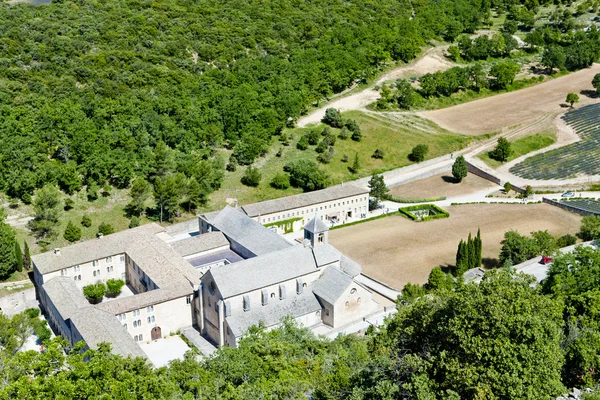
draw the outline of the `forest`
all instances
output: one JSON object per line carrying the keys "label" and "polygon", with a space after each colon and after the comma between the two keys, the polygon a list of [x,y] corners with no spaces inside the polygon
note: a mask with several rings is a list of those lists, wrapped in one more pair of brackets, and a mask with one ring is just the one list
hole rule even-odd
{"label": "forest", "polygon": [[[36,188],[55,183],[68,193],[85,185],[100,188],[107,184],[126,189],[137,176],[152,181],[156,145],[163,142],[174,154],[173,173],[180,173],[189,179],[197,179],[188,166],[201,160],[210,160],[211,167],[222,171],[227,160],[214,161],[214,149],[225,147],[233,150],[233,156],[239,164],[250,164],[268,149],[272,138],[313,105],[356,82],[366,81],[390,62],[412,60],[429,39],[442,37],[449,28],[472,33],[489,12],[490,3],[479,0],[403,1],[279,0],[264,2],[243,1],[179,0],[166,2],[127,0],[105,1],[86,0],[72,1],[60,0],[41,6],[2,4],[0,15],[0,190],[27,203]],[[206,187],[201,200],[211,191]]]}
{"label": "forest", "polygon": [[[600,319],[597,307],[600,297],[600,249],[580,247],[573,253],[555,258],[546,281],[540,285],[532,277],[516,273],[510,266],[488,271],[480,284],[450,280],[437,268],[419,294],[406,292],[397,302],[397,313],[378,328],[370,327],[364,336],[342,335],[333,340],[317,337],[291,320],[284,320],[279,328],[269,331],[260,326],[251,328],[236,348],[222,348],[210,357],[198,360],[193,352],[165,367],[154,369],[143,359],[124,358],[111,354],[107,346],[85,351],[78,345],[66,355],[64,338],[45,339],[46,351],[18,351],[24,340],[35,328],[35,313],[15,315],[12,319],[0,315],[0,399],[108,399],[173,399],[301,399],[309,395],[314,399],[420,399],[553,399],[568,392],[568,388],[593,388],[600,382]],[[585,400],[599,399],[598,394],[585,394]]]}

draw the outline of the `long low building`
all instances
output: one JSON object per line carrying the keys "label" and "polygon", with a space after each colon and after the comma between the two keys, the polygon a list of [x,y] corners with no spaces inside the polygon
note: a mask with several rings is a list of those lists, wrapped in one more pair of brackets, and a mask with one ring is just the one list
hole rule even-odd
{"label": "long low building", "polygon": [[[293,244],[239,210],[227,207],[208,220],[199,216],[197,231],[188,234],[171,236],[165,229],[154,223],[33,256],[34,279],[40,304],[53,330],[74,344],[82,340],[92,349],[102,342],[110,343],[114,352],[122,355],[144,356],[139,345],[192,326],[197,328],[208,340],[219,346],[236,346],[240,337],[252,326],[262,324],[268,328],[277,327],[283,317],[292,317],[305,326],[339,328],[357,321],[380,309],[370,291],[354,279],[361,271],[361,267],[328,244],[328,226],[316,216],[305,225],[303,244]],[[126,284],[122,293],[115,298],[105,298],[97,304],[91,304],[82,292],[85,285],[121,278]]]}
{"label": "long low building", "polygon": [[[341,184],[324,189],[252,204],[244,205],[238,208],[249,217],[281,234],[299,231],[311,219],[316,216],[320,220],[334,223],[342,223],[367,217],[369,210],[369,190],[350,184]],[[216,213],[204,214],[205,219],[210,220]]]}

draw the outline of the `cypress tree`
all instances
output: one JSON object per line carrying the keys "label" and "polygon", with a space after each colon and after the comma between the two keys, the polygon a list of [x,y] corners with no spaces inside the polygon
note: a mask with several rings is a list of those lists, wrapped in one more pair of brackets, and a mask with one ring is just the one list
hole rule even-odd
{"label": "cypress tree", "polygon": [[26,269],[30,269],[31,267],[31,261],[30,250],[27,241],[24,241],[24,247],[23,264]]}
{"label": "cypress tree", "polygon": [[22,272],[23,268],[23,254],[19,243],[18,240],[15,240],[15,247],[14,252],[15,250],[16,266],[16,271]]}
{"label": "cypress tree", "polygon": [[468,251],[467,259],[467,263],[468,269],[470,269],[474,267],[476,261],[475,260],[476,255],[475,252],[475,248],[473,239],[471,233],[469,233],[467,243],[467,253]]}
{"label": "cypress tree", "polygon": [[476,247],[476,257],[477,267],[480,267],[482,263],[482,242],[481,237],[480,228],[478,228],[477,235],[475,239]]}
{"label": "cypress tree", "polygon": [[462,239],[461,239],[458,246],[456,256],[456,261],[455,265],[458,267],[459,263],[460,265],[464,258],[464,243]]}

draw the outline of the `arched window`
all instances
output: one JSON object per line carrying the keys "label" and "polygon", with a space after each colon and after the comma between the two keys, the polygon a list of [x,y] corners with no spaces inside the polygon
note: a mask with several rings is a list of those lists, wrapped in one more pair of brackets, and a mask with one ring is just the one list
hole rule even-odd
{"label": "arched window", "polygon": [[354,294],[358,291],[357,290],[356,288],[352,288],[350,292],[350,294]]}
{"label": "arched window", "polygon": [[345,305],[345,307],[348,307],[349,306],[349,302],[346,302]]}
{"label": "arched window", "polygon": [[360,297],[357,299],[357,303],[360,303],[361,302],[361,298]]}
{"label": "arched window", "polygon": [[273,298],[275,298],[275,293],[271,293],[270,297]]}

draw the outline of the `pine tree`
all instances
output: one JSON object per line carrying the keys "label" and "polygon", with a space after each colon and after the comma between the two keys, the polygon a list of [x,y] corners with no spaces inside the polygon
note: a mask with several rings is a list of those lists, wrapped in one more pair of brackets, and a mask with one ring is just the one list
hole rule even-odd
{"label": "pine tree", "polygon": [[23,259],[23,254],[19,243],[18,240],[15,240],[15,247],[14,252],[15,250],[16,266],[16,271],[21,272],[23,269],[23,264],[24,266]]}
{"label": "pine tree", "polygon": [[27,241],[24,241],[24,247],[23,264],[25,268],[29,270],[31,267],[31,259],[30,250]]}

